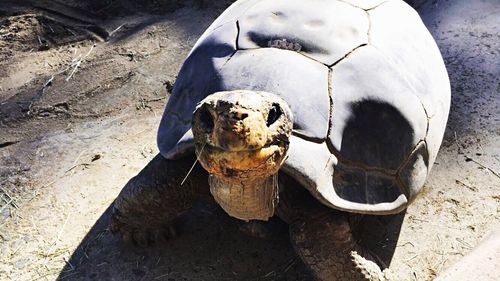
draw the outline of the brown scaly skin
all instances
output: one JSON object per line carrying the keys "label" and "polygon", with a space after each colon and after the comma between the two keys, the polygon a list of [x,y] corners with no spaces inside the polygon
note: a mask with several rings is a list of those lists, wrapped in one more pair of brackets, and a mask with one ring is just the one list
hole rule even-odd
{"label": "brown scaly skin", "polygon": [[334,210],[322,205],[294,180],[285,174],[280,173],[280,186],[282,190],[280,194],[280,203],[277,209],[277,215],[289,224],[290,238],[293,246],[299,256],[310,270],[317,281],[379,281],[387,280],[367,248],[357,243],[353,235],[351,227],[348,221],[348,214]]}
{"label": "brown scaly skin", "polygon": [[190,209],[198,198],[209,197],[208,190],[207,173],[197,164],[182,186],[181,184],[195,160],[193,156],[175,160],[168,160],[158,154],[139,174],[128,182],[114,202],[111,223],[111,232],[120,233],[124,240],[133,242],[142,245],[158,240],[162,236],[173,235],[172,221],[184,212]]}
{"label": "brown scaly skin", "polygon": [[385,279],[384,275],[371,256],[359,245],[354,241],[349,224],[344,216],[332,210],[329,212],[322,212],[318,210],[312,212],[300,220],[290,225],[290,235],[294,248],[305,264],[308,265],[311,271],[317,280],[355,281],[360,280],[380,281]]}

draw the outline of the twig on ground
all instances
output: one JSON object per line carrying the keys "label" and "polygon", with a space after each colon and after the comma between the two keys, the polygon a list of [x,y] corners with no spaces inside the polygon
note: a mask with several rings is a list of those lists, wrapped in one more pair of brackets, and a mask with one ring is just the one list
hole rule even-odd
{"label": "twig on ground", "polygon": [[146,100],[142,100],[147,103],[151,102],[162,101],[166,99],[163,97],[162,98],[158,98]]}
{"label": "twig on ground", "polygon": [[95,46],[93,43],[89,51],[82,57],[81,57],[75,61],[75,59],[73,63],[72,61],[71,67],[73,67],[73,69],[70,74],[66,79],[66,81],[69,81],[73,76],[76,72],[79,66],[80,66],[84,59],[88,57],[93,50]]}
{"label": "twig on ground", "polygon": [[23,246],[22,242],[11,254],[11,257],[15,255],[21,248]]}
{"label": "twig on ground", "polygon": [[444,265],[448,260],[448,258],[446,258],[443,256],[441,261],[439,265],[436,268],[436,270],[439,276],[439,272],[440,274]]}
{"label": "twig on ground", "polygon": [[111,37],[111,36],[125,25],[125,23],[122,24],[115,29],[109,33],[109,37]]}
{"label": "twig on ground", "polygon": [[428,222],[430,221],[423,219],[417,218],[413,216],[408,218],[414,221],[425,222],[429,223]]}
{"label": "twig on ground", "polygon": [[459,238],[456,238],[456,241],[460,242],[463,246],[465,249],[470,250],[474,247],[473,246]]}
{"label": "twig on ground", "polygon": [[71,171],[77,167],[82,166],[86,167],[85,168],[92,165],[91,163],[81,163],[76,165],[75,165],[69,168],[65,173],[69,173],[67,172]]}
{"label": "twig on ground", "polygon": [[59,231],[57,236],[56,239],[53,244],[55,245],[57,242],[58,241],[59,241],[61,236],[63,232],[65,227],[66,227],[68,220],[69,222],[70,215],[68,212],[66,219],[64,223]]}
{"label": "twig on ground", "polygon": [[164,274],[159,276],[154,277],[154,280],[156,280],[160,279],[164,277],[168,277],[169,275],[169,273],[166,273],[168,274]]}
{"label": "twig on ground", "polygon": [[[78,68],[81,64],[90,54],[93,50],[96,45],[93,41],[92,45],[89,51],[83,56],[81,54],[76,57],[62,70],[51,76],[44,84],[42,88],[42,92],[49,86],[50,86],[56,76],[64,73],[70,69],[72,68],[72,70],[70,74],[64,80],[69,81],[73,76],[76,72]],[[75,53],[76,55],[76,51],[75,49]],[[30,107],[31,109],[31,105],[30,103]],[[68,31],[70,31],[69,28]],[[73,32],[72,33],[75,35]]]}
{"label": "twig on ground", "polygon": [[0,187],[0,193],[1,197],[0,203],[3,201],[4,204],[0,204],[0,215],[4,212],[3,211],[9,207],[14,207],[12,208],[18,209],[18,206],[15,199],[11,196],[7,190],[2,187]]}
{"label": "twig on ground", "polygon": [[4,199],[2,195],[2,201],[4,201],[5,205],[3,205],[0,209],[0,214],[8,207],[10,207],[12,202],[14,201],[11,199],[6,200],[5,197]]}
{"label": "twig on ground", "polygon": [[275,272],[274,270],[269,272],[262,277],[266,278],[271,276],[275,276],[276,274],[276,270]]}
{"label": "twig on ground", "polygon": [[[48,272],[42,275],[40,272],[36,272],[41,276],[39,276],[36,278],[32,279],[32,281],[36,281],[41,280],[43,279],[48,280],[47,277],[52,275],[56,275],[58,272],[58,270],[56,269],[46,269],[50,272]],[[63,278],[59,279],[60,280]]]}
{"label": "twig on ground", "polygon": [[77,164],[79,160],[83,154],[84,153],[88,150],[85,149],[81,151],[73,163],[72,167],[67,170],[64,174],[65,174],[73,169],[78,166]]}
{"label": "twig on ground", "polygon": [[456,180],[455,179],[456,183],[461,185],[475,192],[479,191],[478,190],[477,188],[467,184],[457,179]]}
{"label": "twig on ground", "polygon": [[400,244],[402,245],[398,245],[395,247],[402,247],[406,245],[411,245],[412,247],[416,247],[415,246],[412,242],[408,241],[407,242]]}
{"label": "twig on ground", "polygon": [[67,265],[69,265],[71,269],[70,271],[71,271],[75,270],[75,266],[72,265],[69,260],[68,260],[64,257],[63,259]]}
{"label": "twig on ground", "polygon": [[298,260],[294,257],[295,258],[291,258],[287,265],[285,267],[283,271],[284,273],[285,271],[285,273],[289,271],[292,266],[293,268],[293,266],[297,261]]}
{"label": "twig on ground", "polygon": [[111,0],[109,4],[108,5],[101,8],[99,10],[95,11],[95,13],[99,13],[111,7],[112,6],[114,1],[112,0]]}
{"label": "twig on ground", "polygon": [[494,175],[499,178],[500,178],[500,174],[487,166],[479,162],[471,157],[470,157],[466,155],[465,158],[466,158],[466,162],[473,162],[480,166],[481,167],[489,171]]}
{"label": "twig on ground", "polygon": [[65,29],[69,32],[74,36],[78,35],[73,31],[70,29],[65,27]]}
{"label": "twig on ground", "polygon": [[276,270],[273,270],[269,272],[263,276],[262,275],[259,279],[263,278],[267,278],[272,276],[275,277],[280,274],[288,272],[293,265],[295,264],[297,260],[296,257],[293,257],[289,259],[284,265],[280,266],[281,270],[277,272]]}
{"label": "twig on ground", "polygon": [[30,202],[38,196],[40,191],[41,190],[51,186],[58,180],[62,178],[64,176],[61,176],[56,179],[46,184],[41,186],[42,187],[35,188],[33,191],[33,196],[26,201],[29,202]]}
{"label": "twig on ground", "polygon": [[[40,267],[45,267],[46,270],[49,271],[45,276],[51,275],[50,274],[51,269],[49,268],[47,264],[49,260],[49,258],[53,256],[55,251],[54,250],[55,247],[60,239],[63,232],[69,220],[70,216],[69,212],[66,216],[66,218],[57,235],[53,242],[50,244],[49,249],[46,253],[45,256],[43,263]],[[39,279],[40,279],[44,277],[40,277]]]}
{"label": "twig on ground", "polygon": [[420,254],[416,254],[411,257],[405,260],[405,262],[408,262],[418,257],[419,255]]}
{"label": "twig on ground", "polygon": [[42,91],[48,86],[51,84],[55,76],[53,74],[46,82],[43,86],[42,89]]}
{"label": "twig on ground", "polygon": [[489,171],[494,175],[499,178],[500,178],[500,173],[485,165],[479,162],[473,158],[464,153],[463,152],[459,144],[456,132],[454,132],[454,137],[456,145],[458,150],[458,154],[463,154],[465,157],[465,161],[468,162],[473,162],[475,163],[484,169],[488,170]]}

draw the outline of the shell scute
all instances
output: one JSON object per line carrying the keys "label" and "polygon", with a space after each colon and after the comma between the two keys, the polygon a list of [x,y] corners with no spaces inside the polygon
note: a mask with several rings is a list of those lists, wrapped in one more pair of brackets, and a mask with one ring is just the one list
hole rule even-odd
{"label": "shell scute", "polygon": [[306,2],[297,0],[293,1],[278,0],[258,3],[239,18],[240,33],[238,39],[238,48],[243,49],[265,48],[270,46],[273,41],[286,41],[300,47],[299,52],[308,57],[326,65],[331,65],[340,59],[357,46],[368,43],[368,34],[369,24],[367,15],[364,11],[339,1],[333,1],[315,0]]}

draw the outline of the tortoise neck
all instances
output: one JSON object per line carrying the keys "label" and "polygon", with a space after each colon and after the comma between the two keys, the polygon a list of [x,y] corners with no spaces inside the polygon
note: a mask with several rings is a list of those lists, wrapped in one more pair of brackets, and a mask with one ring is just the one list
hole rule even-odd
{"label": "tortoise neck", "polygon": [[277,174],[266,177],[249,179],[247,178],[234,178],[218,177],[211,174],[209,177],[210,190],[217,203],[231,216],[245,221],[254,220],[262,220],[266,221],[273,216],[275,208],[278,203],[278,185]]}

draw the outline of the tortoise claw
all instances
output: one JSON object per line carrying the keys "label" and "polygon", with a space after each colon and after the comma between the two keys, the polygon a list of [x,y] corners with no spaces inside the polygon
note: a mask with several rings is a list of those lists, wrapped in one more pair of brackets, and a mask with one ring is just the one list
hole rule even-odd
{"label": "tortoise claw", "polygon": [[121,236],[122,240],[126,243],[132,244],[139,247],[147,247],[155,244],[160,242],[168,240],[176,236],[176,232],[175,227],[173,223],[168,223],[162,226],[150,226],[146,228],[140,228],[136,226],[124,223],[114,214],[113,214],[110,225],[110,229],[113,234],[117,234]]}

